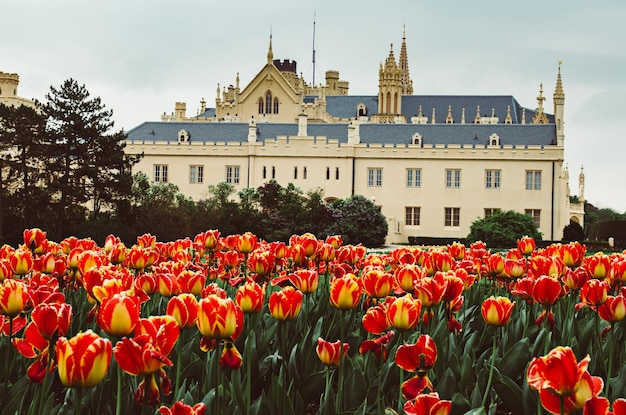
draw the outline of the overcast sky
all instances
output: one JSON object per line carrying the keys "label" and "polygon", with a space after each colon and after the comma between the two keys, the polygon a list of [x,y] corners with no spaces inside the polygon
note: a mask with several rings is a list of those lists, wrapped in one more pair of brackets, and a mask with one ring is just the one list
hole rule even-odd
{"label": "overcast sky", "polygon": [[57,87],[70,77],[85,85],[93,96],[100,96],[108,109],[114,110],[115,129],[129,130],[145,121],[157,121],[164,112],[173,113],[175,101],[186,101],[188,115],[195,115],[204,97],[209,107],[214,107],[217,85],[233,85],[239,72],[242,89],[265,64],[270,32],[273,36],[274,58],[296,60],[307,82],[312,82],[313,19],[315,14],[316,83],[323,82],[325,70],[339,70],[341,79],[349,81],[351,95],[377,95],[379,63],[387,57],[391,42],[398,56],[405,23],[410,73],[416,95],[513,95],[522,106],[535,109],[541,82],[543,86],[547,112],[553,113],[552,99],[559,60],[565,94],[565,158],[569,168],[572,193],[578,194],[578,175],[583,165],[586,178],[585,198],[594,205],[626,212],[626,2],[619,0],[592,2],[551,0],[515,2],[393,0],[385,2],[312,0],[307,2],[291,0],[237,1],[186,0],[176,1],[148,0],[54,0],[0,0],[0,71],[20,74],[19,96],[43,100],[51,85]]}

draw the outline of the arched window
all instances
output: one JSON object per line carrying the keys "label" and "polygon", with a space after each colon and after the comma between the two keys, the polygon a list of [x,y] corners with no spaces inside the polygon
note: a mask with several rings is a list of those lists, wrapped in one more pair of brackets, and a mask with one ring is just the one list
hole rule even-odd
{"label": "arched window", "polygon": [[274,114],[278,114],[279,112],[279,101],[277,97],[275,98],[274,99],[273,112]]}
{"label": "arched window", "polygon": [[358,117],[367,116],[367,108],[364,103],[359,103],[359,104],[357,107],[357,115]]}
{"label": "arched window", "polygon": [[387,92],[386,96],[385,111],[386,114],[390,114],[391,112],[391,96],[390,92]]}
{"label": "arched window", "polygon": [[264,112],[263,98],[259,98],[258,105],[258,112],[259,114],[263,114]]}
{"label": "arched window", "polygon": [[500,137],[495,133],[493,133],[493,134],[489,136],[489,145],[496,146],[500,145]]}
{"label": "arched window", "polygon": [[272,110],[272,96],[271,92],[268,91],[266,94],[265,101],[265,107],[266,113],[271,114]]}

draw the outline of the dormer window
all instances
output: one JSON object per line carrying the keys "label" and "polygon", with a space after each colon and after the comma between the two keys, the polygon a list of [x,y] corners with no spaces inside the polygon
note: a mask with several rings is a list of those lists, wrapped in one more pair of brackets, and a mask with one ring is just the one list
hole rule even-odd
{"label": "dormer window", "polygon": [[357,117],[366,117],[367,115],[367,108],[365,104],[363,103],[359,103],[357,107]]}
{"label": "dormer window", "polygon": [[190,135],[186,130],[182,129],[178,132],[178,142],[181,143],[185,142],[189,142]]}
{"label": "dormer window", "polygon": [[500,137],[495,133],[494,133],[489,136],[489,145],[494,146],[499,146],[500,144]]}
{"label": "dormer window", "polygon": [[411,143],[414,145],[422,146],[422,143],[423,137],[420,133],[416,133],[412,135]]}

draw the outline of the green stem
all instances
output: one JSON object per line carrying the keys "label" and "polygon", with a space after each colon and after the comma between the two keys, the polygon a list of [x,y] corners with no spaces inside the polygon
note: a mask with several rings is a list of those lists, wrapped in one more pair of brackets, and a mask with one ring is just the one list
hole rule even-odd
{"label": "green stem", "polygon": [[185,330],[181,330],[180,336],[177,343],[176,347],[177,351],[176,372],[176,377],[174,393],[174,397],[176,400],[180,386],[181,371],[182,371],[181,367],[182,363],[182,344],[184,344],[184,340]]}
{"label": "green stem", "polygon": [[[215,361],[214,365],[215,375],[215,398],[214,400],[216,404],[216,408],[214,413],[218,413],[221,409],[220,402],[220,395],[219,391],[220,383],[220,372],[219,359],[216,354],[214,359]],[[217,347],[215,353],[217,354]]]}
{"label": "green stem", "polygon": [[327,366],[325,372],[325,384],[324,401],[320,403],[320,409],[322,409],[322,413],[328,413],[328,406],[329,398],[331,398],[330,383],[330,367]]}
{"label": "green stem", "polygon": [[338,392],[336,398],[336,407],[337,413],[341,413],[341,407],[343,387],[343,378],[344,372],[343,368],[344,364],[343,351],[343,345],[345,337],[345,317],[342,314],[340,324],[340,348],[338,374]]}
{"label": "green stem", "polygon": [[75,395],[74,410],[74,414],[76,415],[80,415],[81,411],[82,392],[82,388],[78,387],[76,388],[75,389]]}
{"label": "green stem", "polygon": [[492,356],[489,375],[486,387],[483,396],[481,406],[484,408],[491,388],[491,386],[495,364],[495,360],[497,352],[497,328],[496,328],[493,335],[492,352]]}
{"label": "green stem", "polygon": [[613,359],[614,349],[613,333],[616,328],[612,327],[609,334],[609,350],[608,363],[606,380],[605,385],[605,392],[604,394],[607,399],[609,399],[609,393]]}
{"label": "green stem", "polygon": [[122,381],[123,373],[121,368],[117,364],[117,386],[116,407],[116,415],[121,415],[122,392]]}
{"label": "green stem", "polygon": [[565,410],[564,397],[563,395],[560,395],[560,414],[563,415],[565,414]]}
{"label": "green stem", "polygon": [[[402,385],[404,382],[404,369],[400,368],[399,367],[399,371],[400,369],[399,378],[398,397],[397,412],[400,415],[404,414],[403,407],[403,402]],[[399,347],[402,346],[404,339],[403,340],[404,335],[404,331],[399,331],[398,341],[396,349],[396,353]]]}

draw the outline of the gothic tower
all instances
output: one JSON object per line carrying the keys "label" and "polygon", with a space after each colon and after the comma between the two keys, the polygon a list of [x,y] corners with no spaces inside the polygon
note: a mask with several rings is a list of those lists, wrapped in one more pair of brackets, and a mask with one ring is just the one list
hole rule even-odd
{"label": "gothic tower", "polygon": [[380,64],[379,73],[378,114],[385,115],[401,115],[401,99],[403,90],[403,86],[402,82],[403,78],[401,69],[396,62],[393,50],[393,45],[391,45],[390,51],[384,65]]}
{"label": "gothic tower", "polygon": [[565,95],[563,89],[561,77],[560,67],[562,62],[559,61],[558,72],[555,90],[553,97],[555,122],[557,131],[557,145],[562,146],[564,145],[564,105]]}
{"label": "gothic tower", "polygon": [[407,52],[406,43],[406,27],[404,27],[403,32],[402,42],[399,60],[399,65],[402,72],[402,95],[413,95],[413,90],[412,81],[409,74],[409,69]]}

